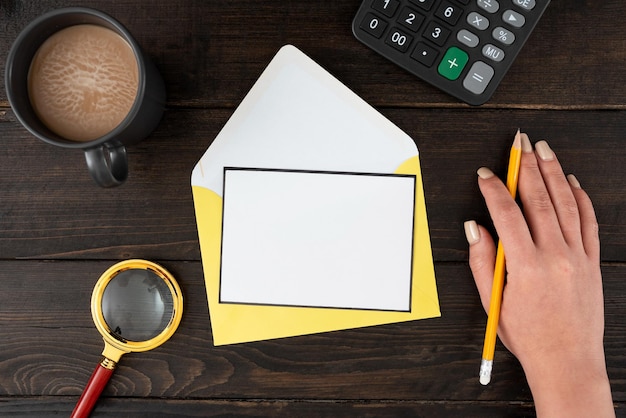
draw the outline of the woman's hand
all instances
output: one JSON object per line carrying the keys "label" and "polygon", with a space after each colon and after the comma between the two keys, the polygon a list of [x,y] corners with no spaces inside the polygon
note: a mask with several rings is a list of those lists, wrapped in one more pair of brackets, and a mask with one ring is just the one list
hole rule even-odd
{"label": "woman's hand", "polygon": [[[545,141],[537,142],[534,152],[527,135],[522,134],[522,156],[518,186],[523,212],[509,194],[503,183],[487,168],[478,169],[479,186],[506,254],[507,281],[504,290],[498,334],[505,345],[521,362],[533,394],[538,415],[552,417],[615,417],[606,369],[603,344],[604,316],[598,226],[591,201],[573,175],[566,177],[554,153]],[[469,220],[464,226],[470,245],[470,265],[484,308],[488,310],[493,278],[496,248],[493,240],[485,228]]]}

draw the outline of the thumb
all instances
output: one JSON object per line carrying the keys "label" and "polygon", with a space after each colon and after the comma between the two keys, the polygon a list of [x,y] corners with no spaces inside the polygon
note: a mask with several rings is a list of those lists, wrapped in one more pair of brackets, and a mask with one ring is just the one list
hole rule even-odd
{"label": "thumb", "polygon": [[469,263],[480,297],[483,307],[487,313],[489,307],[493,278],[496,253],[496,248],[493,239],[487,230],[472,220],[464,223],[465,234],[469,244]]}

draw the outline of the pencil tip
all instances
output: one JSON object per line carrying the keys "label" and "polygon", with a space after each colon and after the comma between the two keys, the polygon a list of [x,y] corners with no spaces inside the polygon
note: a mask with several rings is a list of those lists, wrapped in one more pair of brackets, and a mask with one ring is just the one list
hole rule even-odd
{"label": "pencil tip", "polygon": [[513,146],[513,147],[521,149],[521,130],[518,128],[517,132],[514,139]]}

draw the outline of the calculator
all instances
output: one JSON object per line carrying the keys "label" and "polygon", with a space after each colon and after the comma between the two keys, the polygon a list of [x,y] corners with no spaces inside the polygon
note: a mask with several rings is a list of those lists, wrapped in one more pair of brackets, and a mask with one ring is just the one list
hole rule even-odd
{"label": "calculator", "polygon": [[549,0],[364,0],[353,21],[352,28],[355,37],[378,53],[415,75],[455,97],[471,105],[480,105],[489,100],[538,22],[550,2]]}

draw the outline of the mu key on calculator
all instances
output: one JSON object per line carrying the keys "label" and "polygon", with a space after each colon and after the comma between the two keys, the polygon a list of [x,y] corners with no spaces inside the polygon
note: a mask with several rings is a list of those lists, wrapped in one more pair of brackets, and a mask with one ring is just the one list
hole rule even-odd
{"label": "mu key on calculator", "polygon": [[472,105],[484,104],[492,95],[546,9],[551,0],[364,0],[361,5],[352,23],[352,29],[356,38],[377,52],[411,73],[465,102]]}

